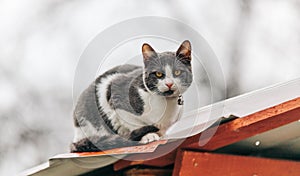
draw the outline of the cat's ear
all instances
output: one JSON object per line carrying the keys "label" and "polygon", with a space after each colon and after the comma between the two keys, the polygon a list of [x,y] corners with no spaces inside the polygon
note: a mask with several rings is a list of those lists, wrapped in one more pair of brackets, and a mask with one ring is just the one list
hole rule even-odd
{"label": "cat's ear", "polygon": [[180,59],[186,59],[190,61],[191,61],[191,43],[187,40],[185,40],[180,46],[177,51],[176,53],[176,57]]}
{"label": "cat's ear", "polygon": [[142,51],[144,59],[144,61],[146,61],[152,58],[156,58],[157,57],[157,53],[155,51],[149,44],[145,43],[142,45]]}

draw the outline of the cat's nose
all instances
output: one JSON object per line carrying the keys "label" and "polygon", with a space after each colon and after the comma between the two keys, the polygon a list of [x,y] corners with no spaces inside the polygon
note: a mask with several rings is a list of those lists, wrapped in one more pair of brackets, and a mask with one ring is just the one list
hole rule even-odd
{"label": "cat's nose", "polygon": [[173,85],[173,83],[166,83],[166,85],[170,90]]}

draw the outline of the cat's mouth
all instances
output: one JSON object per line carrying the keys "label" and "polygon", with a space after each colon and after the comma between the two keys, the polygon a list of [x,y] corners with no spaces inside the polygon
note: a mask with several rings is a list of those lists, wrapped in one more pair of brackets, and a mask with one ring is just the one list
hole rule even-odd
{"label": "cat's mouth", "polygon": [[169,96],[173,94],[175,92],[173,90],[169,90],[164,92],[163,91],[163,96]]}

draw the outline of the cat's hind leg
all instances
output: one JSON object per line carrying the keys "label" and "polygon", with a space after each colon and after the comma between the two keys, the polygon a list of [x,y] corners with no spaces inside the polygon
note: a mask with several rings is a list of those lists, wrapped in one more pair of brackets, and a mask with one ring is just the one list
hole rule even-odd
{"label": "cat's hind leg", "polygon": [[70,147],[70,152],[91,152],[100,151],[100,149],[99,148],[95,146],[93,142],[87,138],[83,138],[85,139],[82,139],[77,142],[73,142]]}
{"label": "cat's hind leg", "polygon": [[106,150],[115,148],[132,146],[137,145],[138,145],[138,142],[136,141],[131,141],[120,136],[116,135],[111,135],[107,136],[104,136],[100,137],[96,136],[82,139],[80,141],[72,143],[71,146],[71,152],[93,152]]}

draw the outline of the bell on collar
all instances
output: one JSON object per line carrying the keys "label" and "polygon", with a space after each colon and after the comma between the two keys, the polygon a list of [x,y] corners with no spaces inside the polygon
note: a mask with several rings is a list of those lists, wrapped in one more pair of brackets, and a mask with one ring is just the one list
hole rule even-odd
{"label": "bell on collar", "polygon": [[182,95],[179,95],[178,100],[177,101],[178,105],[183,105],[184,101]]}

